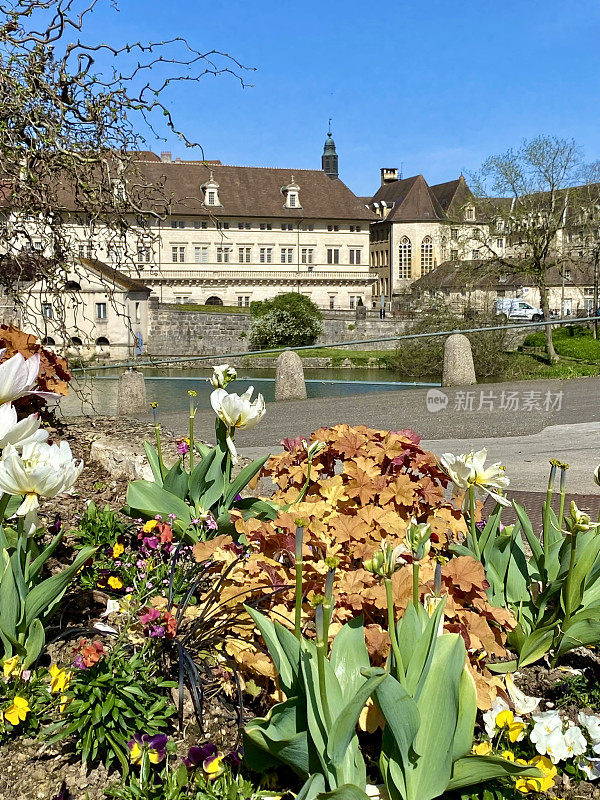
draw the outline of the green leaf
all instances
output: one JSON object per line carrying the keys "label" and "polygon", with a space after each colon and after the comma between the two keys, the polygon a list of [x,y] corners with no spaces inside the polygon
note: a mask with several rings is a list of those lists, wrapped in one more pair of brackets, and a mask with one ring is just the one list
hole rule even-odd
{"label": "green leaf", "polygon": [[462,672],[459,687],[459,701],[458,718],[454,736],[452,759],[454,761],[459,758],[468,755],[471,751],[477,711],[477,692],[475,682],[466,664]]}
{"label": "green leaf", "polygon": [[148,461],[152,471],[155,482],[161,487],[163,484],[162,475],[160,467],[160,463],[157,450],[149,442],[145,441],[144,443],[144,447]]}
{"label": "green leaf", "polygon": [[297,638],[277,621],[273,622],[267,616],[246,605],[244,607],[255,623],[264,638],[267,648],[277,670],[281,687],[288,697],[293,694],[297,685],[299,672],[300,650],[300,645]]}
{"label": "green leaf", "polygon": [[16,639],[17,634],[16,629],[21,613],[19,596],[13,573],[12,565],[10,556],[6,548],[0,551],[0,622],[2,629],[6,635]]}
{"label": "green leaf", "polygon": [[186,471],[182,469],[181,464],[178,460],[168,471],[163,480],[163,488],[181,499],[185,501],[188,494],[189,477]]}
{"label": "green leaf", "polygon": [[345,783],[329,792],[324,792],[317,795],[315,800],[370,800],[364,790],[353,784]]}
{"label": "green leaf", "polygon": [[242,469],[235,479],[229,484],[229,488],[226,490],[223,503],[225,508],[230,508],[236,497],[247,485],[262,468],[270,456],[269,454],[262,458],[255,460]]}
{"label": "green leaf", "polygon": [[45,633],[44,628],[40,620],[36,618],[32,622],[29,628],[29,632],[25,644],[26,656],[23,662],[23,669],[28,669],[38,658],[43,648],[45,641]]}
{"label": "green leaf", "polygon": [[370,676],[358,689],[353,697],[345,706],[334,721],[332,725],[327,744],[327,755],[334,766],[341,765],[346,755],[352,739],[356,734],[356,726],[361,712],[370,696],[389,674],[384,670],[379,668],[377,675],[373,669]]}
{"label": "green leaf", "polygon": [[515,672],[517,668],[517,659],[508,661],[504,662],[500,662],[494,663],[486,662],[486,666],[493,672],[499,674],[503,674]]}
{"label": "green leaf", "polygon": [[543,548],[537,536],[535,535],[531,521],[530,521],[525,509],[515,501],[513,501],[513,506],[523,530],[523,532],[533,553],[536,563],[540,564],[543,556]]}
{"label": "green leaf", "polygon": [[483,756],[469,755],[457,760],[453,766],[451,779],[446,787],[448,791],[456,790],[466,786],[483,783],[489,780],[506,777],[529,777],[538,778],[543,777],[543,773],[536,768],[529,765],[520,765],[497,756]]}
{"label": "green leaf", "polygon": [[434,656],[436,646],[439,639],[438,633],[444,612],[445,602],[445,597],[438,605],[420,637],[418,638],[406,672],[406,689],[417,703],[421,692]]}
{"label": "green leaf", "polygon": [[[311,772],[305,716],[297,698],[290,698],[283,703],[279,703],[272,707],[266,718],[253,718],[244,729],[245,740],[252,742],[255,747],[272,756],[275,760],[288,765],[304,778]],[[263,755],[253,750],[245,752],[245,761],[251,769],[261,772],[268,767]]]}
{"label": "green leaf", "polygon": [[535,662],[544,656],[551,649],[555,631],[555,626],[535,629],[525,640],[519,654],[518,667],[521,668]]}
{"label": "green leaf", "polygon": [[363,619],[361,615],[351,620],[343,626],[335,637],[331,649],[330,662],[339,683],[343,697],[348,698],[353,696],[366,679],[361,673],[361,669],[368,669],[371,665],[365,641]]}
{"label": "green leaf", "polygon": [[159,514],[165,519],[171,514],[175,514],[176,518],[182,522],[185,527],[189,526],[191,519],[190,509],[186,503],[180,498],[154,483],[142,480],[138,480],[130,483],[128,487],[126,499],[129,506],[147,517],[152,518]]}
{"label": "green leaf", "polygon": [[198,504],[201,495],[205,494],[206,488],[206,474],[215,456],[216,448],[211,448],[202,461],[195,466],[191,474],[189,482],[189,495],[191,500],[194,505]]}
{"label": "green leaf", "polygon": [[296,800],[314,800],[321,793],[325,791],[325,781],[323,775],[320,773],[315,773],[308,778],[296,796]]}
{"label": "green leaf", "polygon": [[26,576],[28,581],[33,582],[35,581],[49,557],[50,557],[61,542],[63,537],[61,532],[54,537],[50,543],[37,557],[30,565]]}
{"label": "green leaf", "polygon": [[[389,674],[376,689],[375,696],[379,707],[393,736],[393,740],[403,764],[409,763],[409,754],[421,723],[420,715],[417,705],[402,685]],[[363,673],[370,677],[373,673],[372,668]]]}

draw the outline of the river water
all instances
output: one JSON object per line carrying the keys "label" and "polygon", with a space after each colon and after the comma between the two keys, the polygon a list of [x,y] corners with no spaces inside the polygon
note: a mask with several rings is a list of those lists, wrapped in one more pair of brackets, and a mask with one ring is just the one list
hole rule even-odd
{"label": "river water", "polygon": [[[434,383],[418,383],[402,381],[395,372],[388,370],[363,368],[347,369],[305,369],[308,398],[343,396],[381,391],[401,390],[424,386],[439,385]],[[212,373],[212,369],[188,368],[184,370],[172,368],[154,368],[142,367],[145,376],[148,402],[158,402],[161,409],[166,412],[185,411],[189,406],[188,390],[197,391],[196,405],[200,408],[209,406],[209,398],[212,388],[207,379]],[[122,370],[99,370],[95,373],[89,370],[85,375],[75,373],[70,394],[60,402],[61,412],[66,415],[89,414],[112,415],[116,413],[118,376]],[[267,369],[240,369],[238,379],[229,385],[229,391],[241,393],[251,385],[262,394],[267,402],[274,400],[274,371]]]}

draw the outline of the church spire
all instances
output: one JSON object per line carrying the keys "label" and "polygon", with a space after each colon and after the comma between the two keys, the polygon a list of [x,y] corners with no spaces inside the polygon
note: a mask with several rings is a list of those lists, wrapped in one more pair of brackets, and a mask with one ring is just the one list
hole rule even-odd
{"label": "church spire", "polygon": [[322,170],[331,178],[338,178],[338,158],[334,141],[332,137],[331,128],[331,119],[329,119],[329,124],[327,138],[325,142],[322,158]]}

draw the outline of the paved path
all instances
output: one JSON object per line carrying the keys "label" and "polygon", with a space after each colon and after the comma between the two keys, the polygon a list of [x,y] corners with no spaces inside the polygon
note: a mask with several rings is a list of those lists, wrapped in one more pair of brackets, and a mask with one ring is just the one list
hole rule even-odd
{"label": "paved path", "polygon": [[[237,432],[236,439],[239,447],[251,457],[268,451],[277,452],[281,438],[309,434],[318,428],[342,422],[384,429],[412,428],[423,436],[424,445],[438,454],[448,451],[458,453],[486,446],[492,459],[507,464],[515,490],[538,491],[544,488],[548,473],[548,458],[555,457],[570,463],[569,484],[573,491],[584,494],[599,492],[591,477],[592,470],[600,461],[600,377],[578,379],[525,381],[443,390],[447,399],[445,409],[438,409],[445,397],[436,395],[437,410],[431,411],[431,390],[418,389],[274,403],[269,403],[265,417],[254,430]],[[212,442],[214,436],[214,416],[211,409],[199,409],[196,418],[196,430],[199,437]],[[179,435],[186,435],[188,422],[184,414],[161,414],[161,422]]]}

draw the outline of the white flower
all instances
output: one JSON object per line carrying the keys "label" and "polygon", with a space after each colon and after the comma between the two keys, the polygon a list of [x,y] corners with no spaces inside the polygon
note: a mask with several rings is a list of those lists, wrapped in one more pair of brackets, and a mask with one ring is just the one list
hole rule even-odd
{"label": "white flower", "polygon": [[303,448],[306,450],[308,459],[312,459],[317,454],[327,447],[326,443],[319,440],[317,440],[309,444],[305,438],[302,441]]}
{"label": "white flower", "polygon": [[509,710],[508,704],[501,698],[496,698],[492,706],[492,708],[483,714],[483,718],[486,732],[491,739],[496,733],[496,718],[502,711]]}
{"label": "white flower", "polygon": [[209,381],[215,389],[224,389],[227,385],[229,383],[237,378],[237,373],[235,369],[228,364],[223,364],[214,367],[212,376],[208,379]]}
{"label": "white flower", "polygon": [[596,468],[593,474],[594,480],[597,485],[600,486],[600,463]]}
{"label": "white flower", "polygon": [[49,436],[48,432],[40,429],[40,421],[37,414],[32,414],[17,422],[17,414],[16,410],[11,403],[7,402],[0,406],[0,448],[4,448],[8,443],[20,448],[26,443],[36,441],[41,442],[45,442]]}
{"label": "white flower", "polygon": [[567,752],[566,758],[572,758],[584,754],[587,749],[588,744],[581,730],[578,726],[571,722],[564,735],[564,739]]}
{"label": "white flower", "polygon": [[[40,361],[40,354],[35,354],[26,360],[21,353],[17,353],[10,358],[0,364],[0,404],[12,401],[29,394],[33,394],[44,397],[58,399],[56,394],[48,392],[35,391],[34,388],[38,380]],[[0,349],[0,360],[4,355],[6,349]]]}
{"label": "white flower", "polygon": [[583,772],[590,781],[597,780],[600,776],[600,759],[585,759],[587,760],[580,761],[578,765],[579,769]]}
{"label": "white flower", "polygon": [[259,393],[255,401],[250,401],[254,389],[252,385],[241,395],[227,393],[225,389],[219,388],[212,392],[210,397],[212,408],[227,427],[227,444],[231,453],[234,464],[237,460],[237,453],[233,441],[233,435],[236,429],[250,429],[256,426],[265,413],[265,405],[263,396]]}
{"label": "white flower", "polygon": [[553,763],[555,763],[565,757],[566,747],[562,731],[562,721],[557,711],[550,711],[532,715],[532,718],[535,724],[529,736],[531,742],[535,745],[537,752],[541,755],[549,755]]}
{"label": "white flower", "polygon": [[541,698],[538,698],[525,695],[516,685],[511,674],[507,673],[505,676],[505,680],[507,691],[517,714],[531,714],[538,708]]}
{"label": "white flower", "polygon": [[580,711],[578,715],[578,721],[586,730],[596,753],[600,753],[600,717],[596,715],[591,715],[584,712]]}
{"label": "white flower", "polygon": [[453,482],[455,489],[465,492],[465,498],[462,509],[467,510],[469,500],[467,491],[471,486],[475,486],[475,498],[480,499],[485,499],[485,495],[489,495],[502,505],[509,506],[510,502],[499,492],[506,489],[510,482],[505,473],[505,468],[498,462],[485,469],[484,465],[487,457],[487,449],[483,447],[480,451],[458,456],[448,453],[441,456],[440,461],[445,471]]}
{"label": "white flower", "polygon": [[67,442],[49,445],[45,442],[26,442],[20,455],[16,448],[10,444],[5,447],[0,464],[0,491],[13,495],[26,495],[16,514],[25,517],[25,529],[28,534],[35,530],[37,519],[36,511],[39,505],[38,496],[51,497],[70,490],[82,471],[84,462],[74,460],[69,446]]}

